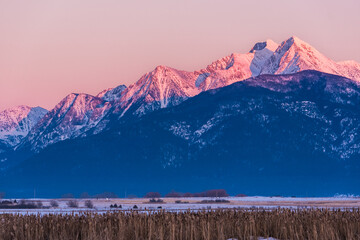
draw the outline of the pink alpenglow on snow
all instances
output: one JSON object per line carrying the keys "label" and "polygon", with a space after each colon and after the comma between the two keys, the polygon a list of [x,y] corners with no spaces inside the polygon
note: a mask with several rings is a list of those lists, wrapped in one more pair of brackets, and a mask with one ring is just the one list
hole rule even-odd
{"label": "pink alpenglow on snow", "polygon": [[278,44],[271,40],[257,43],[246,53],[235,53],[211,63],[206,68],[191,72],[160,65],[152,71],[145,74],[136,82],[127,87],[121,84],[117,87],[104,90],[94,96],[87,94],[71,94],[66,97],[35,126],[25,138],[19,147],[26,145],[31,145],[33,150],[37,150],[59,141],[98,133],[106,129],[110,117],[120,118],[127,114],[140,116],[158,109],[177,105],[187,99],[207,90],[224,87],[236,82],[264,74],[272,74],[279,75],[298,72],[305,70],[315,70],[346,77],[360,82],[360,64],[353,62],[336,62],[326,57],[310,45],[296,37],[292,37]]}
{"label": "pink alpenglow on snow", "polygon": [[34,107],[34,108],[27,106],[22,105],[4,110],[0,112],[0,142],[4,142],[7,146],[14,146],[18,144],[22,138],[26,136],[29,132],[48,111],[40,107]]}
{"label": "pink alpenglow on snow", "polygon": [[[155,66],[163,64],[178,69],[191,71],[204,68],[209,61],[228,55],[232,52],[245,52],[252,48],[252,43],[270,38],[279,43],[289,36],[294,34],[309,42],[332,59],[337,61],[351,59],[360,62],[360,32],[356,28],[360,22],[360,0],[304,0],[300,1],[266,0],[229,0],[225,2],[218,0],[191,0],[179,1],[157,0],[152,1],[76,0],[49,1],[43,0],[34,1],[13,0],[0,2],[0,110],[24,104],[31,106],[42,106],[51,110],[63,97],[72,92],[86,93],[94,95],[102,89],[114,87],[123,84],[129,86],[139,78],[140,74],[151,71]],[[251,74],[258,74],[259,69],[253,64]],[[248,64],[247,56],[241,56],[238,60]],[[343,71],[348,71],[348,63],[344,63]],[[338,71],[340,67],[330,69]],[[268,49],[274,51],[273,46]],[[249,76],[249,72],[243,74]]]}

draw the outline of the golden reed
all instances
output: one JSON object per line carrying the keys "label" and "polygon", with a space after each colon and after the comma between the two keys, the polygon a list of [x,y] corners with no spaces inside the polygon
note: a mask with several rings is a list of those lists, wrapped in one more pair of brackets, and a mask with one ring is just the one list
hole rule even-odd
{"label": "golden reed", "polygon": [[16,214],[6,214],[0,215],[0,240],[12,239],[21,240],[41,240],[60,239],[67,240],[74,239],[105,240],[149,240],[153,239],[164,240],[217,240],[233,238],[240,239],[257,239],[257,237],[272,237],[278,239],[324,239],[328,240],[349,239],[360,239],[360,209],[342,210],[326,210],[322,209],[300,210],[281,209],[269,210],[256,210],[232,209],[230,210],[221,210],[176,212],[158,211],[154,212],[134,211],[127,211],[109,212],[104,214],[88,212],[69,214],[24,215]]}

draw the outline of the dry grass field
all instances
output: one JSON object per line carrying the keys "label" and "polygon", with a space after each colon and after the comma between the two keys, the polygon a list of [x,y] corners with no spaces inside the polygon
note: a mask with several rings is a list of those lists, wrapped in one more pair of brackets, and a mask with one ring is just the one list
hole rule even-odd
{"label": "dry grass field", "polygon": [[94,212],[84,212],[76,214],[52,214],[38,215],[4,214],[0,215],[0,240],[14,239],[21,240],[30,239],[34,240],[57,239],[97,239],[107,239],[142,240],[146,239],[173,240],[232,239],[258,239],[258,237],[271,237],[278,239],[360,239],[360,209],[349,210],[299,209],[278,209],[269,210],[255,210],[237,209],[177,212],[159,211],[125,211],[109,212],[101,214]]}

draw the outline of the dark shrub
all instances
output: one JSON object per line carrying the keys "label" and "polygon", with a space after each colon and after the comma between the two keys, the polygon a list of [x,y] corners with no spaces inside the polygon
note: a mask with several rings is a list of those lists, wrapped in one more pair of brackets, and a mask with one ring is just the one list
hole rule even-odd
{"label": "dark shrub", "polygon": [[57,201],[55,200],[51,200],[50,202],[50,206],[53,207],[58,207],[59,205]]}
{"label": "dark shrub", "polygon": [[23,200],[21,200],[19,204],[18,203],[17,208],[28,209],[38,208],[37,207],[37,206],[34,202]]}
{"label": "dark shrub", "polygon": [[70,200],[66,203],[68,207],[73,208],[77,208],[78,206],[78,202],[75,200]]}
{"label": "dark shrub", "polygon": [[162,203],[165,202],[161,199],[157,199],[153,198],[148,201],[151,203]]}
{"label": "dark shrub", "polygon": [[86,206],[84,207],[90,208],[94,208],[93,202],[90,200],[86,200],[84,205]]}
{"label": "dark shrub", "polygon": [[229,200],[221,199],[217,199],[215,200],[203,200],[199,203],[230,203],[230,201]]}

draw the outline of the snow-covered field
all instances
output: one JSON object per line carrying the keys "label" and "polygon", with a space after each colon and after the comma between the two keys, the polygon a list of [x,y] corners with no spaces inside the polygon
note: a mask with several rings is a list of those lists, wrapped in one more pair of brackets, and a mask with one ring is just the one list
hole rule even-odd
{"label": "snow-covered field", "polygon": [[[318,208],[343,209],[360,208],[360,197],[350,197],[346,196],[322,198],[300,198],[278,197],[255,197],[236,197],[214,198],[162,198],[163,202],[157,203],[149,203],[149,199],[142,198],[128,199],[123,198],[111,199],[29,199],[25,201],[37,203],[41,202],[43,207],[39,209],[0,209],[0,214],[5,213],[33,214],[62,213],[77,213],[85,211],[105,212],[110,211],[123,211],[136,210],[143,211],[152,210],[156,211],[160,210],[171,211],[182,211],[193,210],[191,211],[230,208],[266,209],[281,208],[297,209],[300,208]],[[220,199],[230,201],[225,203],[200,203],[204,200],[215,200]],[[95,208],[87,208],[84,203],[88,200],[91,200]],[[67,206],[70,200],[76,201],[78,205],[76,208]],[[56,201],[59,207],[51,207],[51,201]],[[109,205],[116,205],[121,207],[114,208]],[[179,199],[182,203],[176,203]],[[133,208],[136,204],[137,208]]]}

